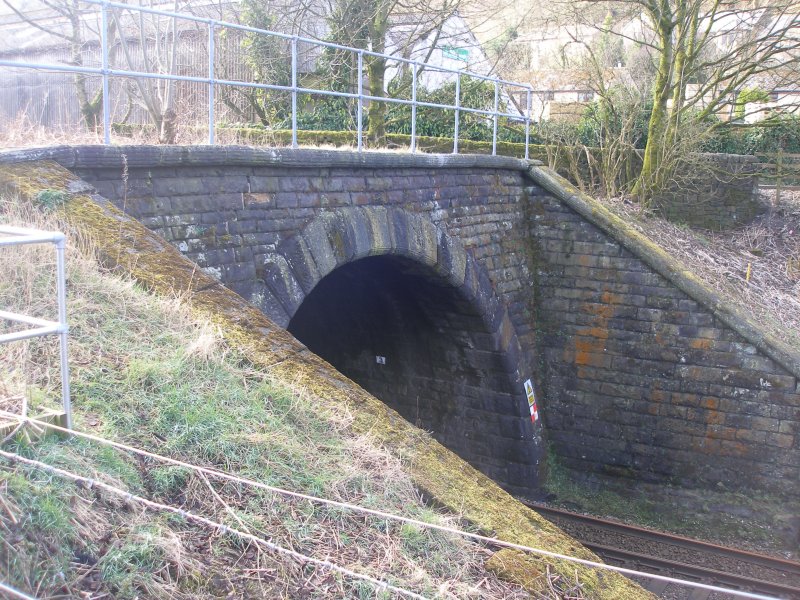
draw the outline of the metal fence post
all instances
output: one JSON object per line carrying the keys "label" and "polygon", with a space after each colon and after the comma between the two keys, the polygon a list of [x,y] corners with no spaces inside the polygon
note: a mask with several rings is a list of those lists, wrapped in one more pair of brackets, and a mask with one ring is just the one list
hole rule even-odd
{"label": "metal fence post", "polygon": [[411,123],[411,134],[410,147],[411,153],[416,153],[416,128],[417,106],[417,86],[418,66],[416,62],[412,63],[412,105],[411,110],[412,114]]}
{"label": "metal fence post", "polygon": [[104,145],[110,145],[110,107],[108,43],[108,25],[107,2],[101,4],[101,63],[102,77],[102,104]]}
{"label": "metal fence post", "polygon": [[458,154],[459,129],[460,113],[459,109],[460,103],[460,79],[461,75],[460,72],[456,74],[455,107],[454,139],[453,152],[454,154]]}
{"label": "metal fence post", "polygon": [[526,103],[525,126],[525,159],[528,160],[529,158],[529,150],[530,128],[531,109],[532,93],[532,89],[529,84],[526,90]]}
{"label": "metal fence post", "polygon": [[66,237],[60,232],[35,230],[27,228],[0,225],[0,247],[33,244],[53,244],[56,251],[56,291],[58,307],[58,320],[44,319],[8,311],[0,310],[0,320],[25,324],[30,327],[8,333],[0,333],[0,344],[42,336],[59,335],[62,404],[64,413],[64,427],[68,429],[72,427],[68,356],[68,331],[66,311],[66,284],[65,259]]}
{"label": "metal fence post", "polygon": [[72,421],[69,376],[68,355],[68,330],[66,312],[66,288],[65,255],[66,240],[64,235],[60,234],[55,240],[57,271],[58,318],[60,327],[59,337],[62,396],[62,403],[66,421],[65,426],[68,430],[72,428]]}
{"label": "metal fence post", "polygon": [[298,148],[297,135],[297,38],[293,37],[291,40],[291,52],[292,72],[291,74],[292,82],[292,148]]}
{"label": "metal fence post", "polygon": [[214,107],[215,97],[215,88],[214,79],[215,71],[214,67],[215,57],[215,26],[213,21],[209,21],[208,28],[208,43],[209,51],[208,74],[209,79],[208,90],[208,109],[209,145],[215,145],[215,111]]}
{"label": "metal fence post", "polygon": [[358,95],[357,118],[357,147],[359,152],[361,152],[363,147],[363,50],[358,51],[358,69],[358,74],[357,91]]}
{"label": "metal fence post", "polygon": [[494,89],[494,110],[493,121],[492,156],[496,155],[497,151],[497,144],[498,122],[499,98],[499,83],[495,80]]}

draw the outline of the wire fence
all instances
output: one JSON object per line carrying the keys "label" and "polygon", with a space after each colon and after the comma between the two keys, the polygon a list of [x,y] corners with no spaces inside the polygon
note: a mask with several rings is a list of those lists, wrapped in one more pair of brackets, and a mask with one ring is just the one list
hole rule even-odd
{"label": "wire fence", "polygon": [[[2,417],[14,419],[23,424],[29,424],[70,435],[164,463],[188,469],[218,479],[268,491],[281,496],[305,500],[313,503],[345,509],[354,512],[459,536],[494,547],[502,547],[631,576],[646,578],[698,589],[721,593],[753,600],[780,600],[774,597],[743,590],[738,590],[616,566],[507,541],[498,538],[350,503],[302,493],[278,487],[223,471],[179,460],[78,430],[69,431],[57,425],[0,410]],[[419,598],[418,594],[405,589],[389,586],[384,579],[379,580],[354,572],[331,563],[289,551],[257,537],[172,506],[161,504],[133,494],[125,490],[13,453],[0,450],[0,456],[11,462],[24,464],[50,472],[73,481],[99,487],[109,492],[139,503],[148,508],[176,513],[201,524],[215,528],[266,546],[275,552],[292,555],[299,559],[340,572],[351,577],[368,581],[380,589],[388,589],[407,596]]]}
{"label": "wire fence", "polygon": [[[95,112],[105,145],[111,143],[115,117],[125,112],[124,122],[132,111],[123,109],[123,95],[133,93],[138,96],[138,123],[149,117],[152,126],[163,129],[175,118],[175,85],[191,85],[180,106],[181,117],[198,120],[192,127],[206,126],[208,144],[216,144],[220,118],[226,119],[232,110],[240,112],[273,109],[242,99],[247,93],[271,94],[270,103],[285,104],[286,128],[291,130],[291,146],[298,147],[299,123],[305,111],[315,111],[314,103],[333,98],[348,101],[352,107],[357,150],[364,149],[367,113],[371,103],[384,103],[387,107],[406,108],[398,114],[410,138],[409,151],[417,152],[421,114],[437,110],[439,119],[452,112],[453,153],[458,153],[465,126],[480,130],[492,144],[492,153],[496,155],[500,124],[516,123],[528,157],[532,92],[531,85],[412,59],[185,13],[179,13],[105,0],[80,0],[93,8],[92,17],[99,18],[96,40],[83,42],[80,57],[30,61],[24,53],[12,58],[0,58],[0,67],[7,69],[6,85],[23,87],[19,72],[39,72],[69,74],[92,81],[88,89],[100,102]],[[271,77],[255,78],[242,65],[243,35],[270,44],[280,68],[266,68]],[[352,67],[348,86],[332,85],[326,78],[310,76],[326,50]],[[402,92],[368,84],[369,65],[377,60],[384,62],[384,74],[404,75],[410,80]],[[439,90],[454,88],[451,101],[424,93],[420,81],[435,76]],[[479,103],[468,99],[465,86],[484,85],[484,93]],[[127,30],[122,17],[127,14],[128,30],[134,13],[141,17],[136,35]],[[69,81],[65,78],[55,82],[63,98]],[[35,103],[34,94],[26,94],[19,102]],[[161,20],[146,28],[143,17]],[[63,102],[55,102],[55,113],[64,113]],[[191,29],[177,27],[178,22],[192,25]],[[51,59],[59,54],[52,52],[41,57]],[[205,113],[203,126],[199,123],[201,110]],[[176,49],[179,39],[183,40],[180,52]],[[524,97],[524,107],[515,99]],[[208,61],[201,66],[203,53]],[[41,80],[31,85],[42,87]],[[86,112],[84,99],[81,112]]]}

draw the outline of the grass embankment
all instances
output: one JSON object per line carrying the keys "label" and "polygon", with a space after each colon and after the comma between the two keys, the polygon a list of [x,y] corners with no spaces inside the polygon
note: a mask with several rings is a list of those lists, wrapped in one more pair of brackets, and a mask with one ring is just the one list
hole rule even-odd
{"label": "grass embankment", "polygon": [[[264,374],[227,345],[217,327],[197,317],[178,299],[161,299],[98,267],[91,250],[73,239],[68,252],[70,351],[74,415],[76,428],[194,463],[212,466],[271,484],[446,524],[454,520],[423,505],[400,461],[365,438],[349,432],[350,415],[331,412],[323,399]],[[231,535],[223,535],[171,515],[155,513],[96,490],[80,488],[51,475],[2,462],[0,470],[0,579],[39,598],[60,597],[173,598],[376,597],[373,587],[270,554]],[[514,598],[525,594],[484,570],[488,550],[448,535],[276,496],[271,493],[206,479],[189,470],[143,459],[91,442],[53,437],[33,442],[18,436],[4,448],[161,502],[176,505],[315,557],[324,558],[377,577],[387,572],[389,581],[429,596]],[[25,398],[33,415],[43,407],[56,406],[58,395],[57,342],[49,337],[0,347],[0,396],[8,407]],[[0,306],[48,317],[55,314],[52,247],[4,248],[0,267]],[[55,228],[36,214],[21,215],[7,200],[0,208],[3,222],[16,212],[14,220]]]}

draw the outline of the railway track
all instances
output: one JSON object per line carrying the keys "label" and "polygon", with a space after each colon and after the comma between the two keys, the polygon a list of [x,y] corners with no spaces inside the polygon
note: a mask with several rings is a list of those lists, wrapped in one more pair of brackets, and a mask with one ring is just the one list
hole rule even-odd
{"label": "railway track", "polygon": [[[561,510],[530,502],[525,504],[563,529],[610,564],[640,571],[779,598],[793,600],[800,600],[800,563],[713,544],[692,539]],[[720,600],[734,596],[650,579],[639,582],[655,594],[669,599],[702,600]]]}

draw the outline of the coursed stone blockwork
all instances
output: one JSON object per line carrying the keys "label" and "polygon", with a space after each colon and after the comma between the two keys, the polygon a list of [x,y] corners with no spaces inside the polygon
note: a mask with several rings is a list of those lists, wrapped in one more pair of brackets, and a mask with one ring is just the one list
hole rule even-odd
{"label": "coursed stone blockwork", "polygon": [[768,342],[742,315],[685,274],[664,252],[552,174],[540,169],[535,178],[543,185],[529,188],[534,223],[532,231],[540,249],[539,296],[542,312],[540,347],[548,370],[544,383],[549,438],[566,464],[580,470],[684,484],[721,484],[732,490],[759,489],[795,494],[800,480],[800,393],[796,353],[774,341]]}
{"label": "coursed stone blockwork", "polygon": [[[181,155],[165,155],[161,149],[126,149],[126,177],[121,177],[124,164],[105,155],[106,167],[82,155],[71,167],[121,208],[170,241],[198,265],[257,306],[348,375],[486,473],[516,492],[531,494],[537,489],[545,457],[540,421],[532,424],[523,382],[535,378],[533,294],[520,167],[528,164],[508,158],[507,163],[463,157],[443,163],[439,158],[385,156],[368,164],[336,165],[343,153],[306,154],[300,165],[270,164],[263,154],[254,156],[249,164],[206,156],[203,167]],[[297,323],[294,317],[323,279],[344,274],[343,268],[376,257],[387,257],[379,269],[363,269],[373,279],[385,272],[385,286],[396,285],[397,293],[391,295],[350,284],[350,293],[374,294],[373,305],[342,302],[332,314],[324,302],[316,304],[327,316],[312,329]],[[343,322],[350,323],[349,335],[336,327]],[[392,318],[382,315],[380,306],[392,312]],[[313,332],[325,330],[324,340]]]}
{"label": "coursed stone blockwork", "polygon": [[758,215],[766,211],[766,206],[759,200],[758,187],[760,164],[755,156],[709,154],[693,154],[690,161],[680,167],[669,190],[659,196],[654,202],[654,207],[666,218],[672,221],[711,230],[726,230],[749,223]]}
{"label": "coursed stone blockwork", "polygon": [[[608,216],[601,205],[581,195],[553,173],[517,160],[487,157],[443,157],[303,151],[257,151],[252,149],[82,148],[46,152],[93,183],[101,193],[171,241],[199,265],[254,302],[279,323],[287,325],[325,281],[341,280],[328,292],[334,296],[350,285],[377,300],[350,311],[344,320],[358,330],[357,310],[364,312],[363,322],[381,323],[374,305],[390,305],[405,289],[404,308],[393,307],[392,343],[414,369],[430,367],[423,378],[410,378],[395,405],[408,418],[425,426],[442,416],[417,410],[416,395],[431,388],[443,403],[449,394],[458,399],[460,426],[437,432],[445,441],[516,492],[534,487],[540,437],[525,418],[526,404],[518,389],[538,363],[542,388],[539,410],[556,454],[570,467],[653,480],[793,492],[800,477],[800,363],[796,350],[781,348],[649,242]],[[339,367],[375,389],[389,389],[379,370],[356,359]],[[424,338],[423,359],[413,363],[411,329],[437,336],[448,343]],[[367,274],[391,273],[380,286],[362,284]],[[448,371],[459,375],[459,386],[444,386]],[[424,304],[425,297],[440,299],[441,311]],[[354,353],[356,343],[336,347],[339,354]],[[483,380],[495,389],[484,404]],[[466,436],[470,429],[484,431],[483,438]],[[523,440],[531,440],[532,455],[525,454]]]}

